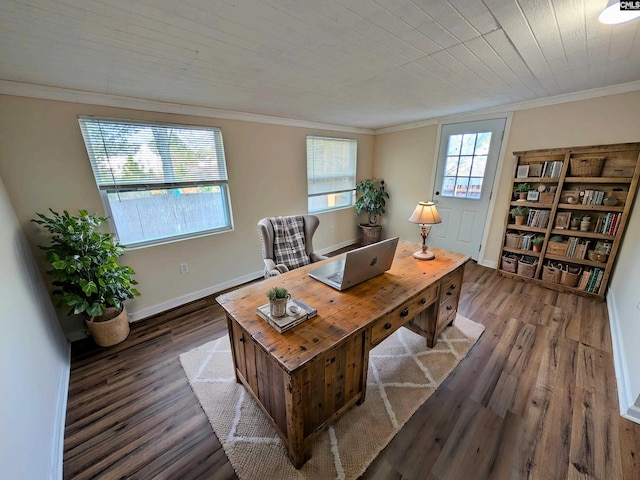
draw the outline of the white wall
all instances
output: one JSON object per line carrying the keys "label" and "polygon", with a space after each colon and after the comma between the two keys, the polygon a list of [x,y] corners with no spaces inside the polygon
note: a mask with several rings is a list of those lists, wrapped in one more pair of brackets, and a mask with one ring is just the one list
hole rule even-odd
{"label": "white wall", "polygon": [[29,249],[6,193],[4,185],[0,179],[0,290],[0,386],[0,477],[8,479],[57,479],[62,477],[62,459],[63,437],[70,364],[70,348],[61,331],[60,326]]}

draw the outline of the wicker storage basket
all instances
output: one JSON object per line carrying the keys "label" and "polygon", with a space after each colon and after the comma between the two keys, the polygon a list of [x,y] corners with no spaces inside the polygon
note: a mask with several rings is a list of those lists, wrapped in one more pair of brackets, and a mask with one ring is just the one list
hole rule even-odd
{"label": "wicker storage basket", "polygon": [[534,257],[523,257],[518,261],[517,274],[522,276],[531,278],[534,277],[538,262],[538,259]]}
{"label": "wicker storage basket", "polygon": [[565,270],[564,268],[561,273],[560,284],[572,287],[577,287],[581,274],[581,268],[577,267],[570,267],[567,265]]}
{"label": "wicker storage basket", "polygon": [[595,177],[600,175],[606,157],[592,157],[590,158],[570,158],[570,176]]}
{"label": "wicker storage basket", "polygon": [[557,266],[551,265],[543,265],[543,269],[541,279],[544,281],[552,283],[559,283],[560,281],[562,270],[562,265]]}
{"label": "wicker storage basket", "polygon": [[505,237],[505,245],[506,247],[515,248],[521,248],[523,236],[522,234],[514,233],[507,233]]}
{"label": "wicker storage basket", "polygon": [[567,249],[568,247],[568,243],[559,242],[555,242],[549,241],[547,248],[547,254],[550,254],[562,256],[566,256]]}
{"label": "wicker storage basket", "polygon": [[506,272],[512,273],[516,273],[518,260],[514,257],[512,256],[506,255],[502,257],[501,265],[501,269]]}
{"label": "wicker storage basket", "polygon": [[[129,317],[126,309],[119,310],[109,307],[105,311],[102,317],[96,318],[97,321],[90,320],[86,320],[87,326],[93,337],[96,344],[103,347],[107,347],[115,345],[125,340],[129,334],[130,330],[129,323]],[[104,318],[108,318],[108,320],[101,320]]]}

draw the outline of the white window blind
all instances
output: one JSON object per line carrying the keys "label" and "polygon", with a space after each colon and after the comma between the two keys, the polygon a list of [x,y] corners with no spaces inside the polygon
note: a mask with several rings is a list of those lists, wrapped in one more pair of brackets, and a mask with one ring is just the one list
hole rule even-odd
{"label": "white window blind", "polygon": [[142,122],[84,116],[78,118],[95,178],[120,242],[126,245],[148,244],[231,228],[228,181],[222,134],[220,128]]}
{"label": "white window blind", "polygon": [[307,167],[309,212],[317,212],[352,205],[355,197],[355,188],[357,149],[357,140],[312,136],[307,136]]}

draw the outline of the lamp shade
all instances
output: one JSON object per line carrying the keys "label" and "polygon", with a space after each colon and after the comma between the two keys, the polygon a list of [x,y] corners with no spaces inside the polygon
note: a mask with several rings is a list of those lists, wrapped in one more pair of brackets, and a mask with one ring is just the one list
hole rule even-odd
{"label": "lamp shade", "polygon": [[419,202],[409,220],[410,222],[423,225],[430,225],[437,224],[443,222],[436,208],[435,203],[431,202]]}
{"label": "lamp shade", "polygon": [[618,0],[610,0],[608,3],[606,8],[600,13],[599,18],[600,22],[606,24],[620,24],[640,17],[640,10],[621,10],[620,1]]}

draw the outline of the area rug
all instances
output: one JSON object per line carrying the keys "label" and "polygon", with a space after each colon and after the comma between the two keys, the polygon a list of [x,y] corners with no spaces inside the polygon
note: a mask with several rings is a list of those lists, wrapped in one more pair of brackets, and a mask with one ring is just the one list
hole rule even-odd
{"label": "area rug", "polygon": [[458,315],[453,324],[442,332],[434,349],[427,348],[423,338],[404,328],[398,330],[370,352],[366,399],[362,405],[353,407],[315,440],[311,448],[311,458],[297,471],[289,461],[285,447],[273,428],[248,392],[235,379],[228,335],[181,355],[180,360],[191,386],[239,478],[243,480],[260,479],[295,480],[354,479],[360,476],[417,409],[422,405],[472,348],[484,330],[483,326]]}

